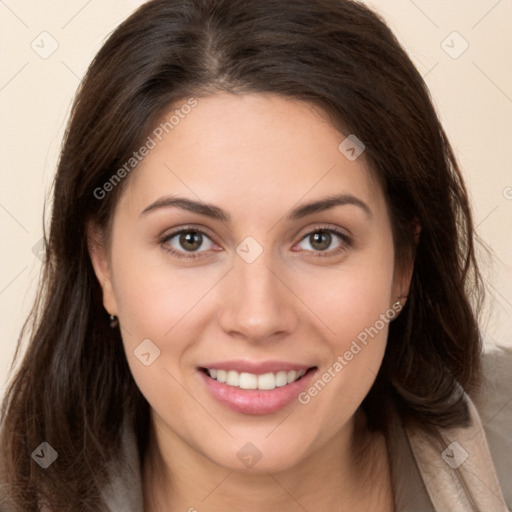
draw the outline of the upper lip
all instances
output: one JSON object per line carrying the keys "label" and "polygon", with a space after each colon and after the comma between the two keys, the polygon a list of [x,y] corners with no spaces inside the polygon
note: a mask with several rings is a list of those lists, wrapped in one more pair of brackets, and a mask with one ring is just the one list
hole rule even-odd
{"label": "upper lip", "polygon": [[239,373],[245,372],[257,375],[261,375],[267,373],[275,373],[279,371],[294,371],[306,370],[315,366],[290,362],[273,360],[265,361],[235,360],[231,360],[229,361],[222,361],[205,364],[200,366],[200,368],[210,369],[231,370],[237,371]]}

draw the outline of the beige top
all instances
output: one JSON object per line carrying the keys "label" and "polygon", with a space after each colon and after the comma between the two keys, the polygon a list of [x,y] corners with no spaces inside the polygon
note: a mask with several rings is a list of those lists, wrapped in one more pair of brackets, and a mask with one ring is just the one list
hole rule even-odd
{"label": "beige top", "polygon": [[[484,382],[478,394],[471,398],[466,395],[472,419],[471,427],[439,430],[437,437],[428,436],[424,432],[405,429],[397,415],[393,419],[388,440],[392,454],[391,463],[396,512],[507,512],[512,510],[512,349],[496,348],[484,354]],[[142,491],[138,452],[133,432],[128,427],[122,436],[128,464],[112,469],[113,480],[110,487],[104,490],[104,495],[112,512],[142,512]]]}

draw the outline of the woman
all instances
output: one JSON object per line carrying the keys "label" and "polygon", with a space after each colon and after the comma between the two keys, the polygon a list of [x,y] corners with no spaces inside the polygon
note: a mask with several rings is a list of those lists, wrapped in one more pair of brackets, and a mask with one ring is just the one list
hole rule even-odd
{"label": "woman", "polygon": [[348,0],[262,0],[252,3],[233,0],[153,0],[144,5],[112,34],[94,60],[77,94],[58,167],[43,286],[35,309],[29,347],[4,401],[1,438],[8,451],[2,464],[3,510],[190,510],[311,511],[506,510],[480,418],[468,393],[478,392],[481,374],[481,339],[473,307],[478,307],[482,286],[475,259],[473,226],[465,187],[451,149],[432,106],[424,82],[385,24],[367,8]]}

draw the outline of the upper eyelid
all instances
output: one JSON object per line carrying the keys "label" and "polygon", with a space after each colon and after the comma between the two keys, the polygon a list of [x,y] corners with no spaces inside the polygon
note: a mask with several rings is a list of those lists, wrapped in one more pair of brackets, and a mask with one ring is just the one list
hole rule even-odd
{"label": "upper eyelid", "polygon": [[171,238],[175,236],[184,232],[196,231],[208,236],[213,241],[214,237],[211,233],[209,229],[201,226],[190,224],[192,225],[188,225],[167,231],[162,234],[160,238],[162,239],[167,238]]}
{"label": "upper eyelid", "polygon": [[343,231],[348,231],[340,227],[335,227],[326,223],[320,223],[310,228],[305,229],[301,235],[301,239],[315,232],[320,231],[325,231],[334,232],[334,233],[347,238],[351,236]]}

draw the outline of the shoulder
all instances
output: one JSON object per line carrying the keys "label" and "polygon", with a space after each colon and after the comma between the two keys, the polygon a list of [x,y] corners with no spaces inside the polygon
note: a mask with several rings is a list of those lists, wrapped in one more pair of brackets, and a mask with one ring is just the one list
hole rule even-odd
{"label": "shoulder", "polygon": [[112,462],[109,469],[109,478],[102,490],[101,494],[110,512],[143,512],[143,504],[142,474],[140,464],[140,456],[134,430],[128,418],[125,418],[121,434],[122,438],[121,451],[117,460]]}
{"label": "shoulder", "polygon": [[471,394],[471,398],[476,406],[482,422],[495,468],[506,503],[512,506],[512,347],[494,346],[487,349],[482,357],[482,363],[483,377],[481,386],[477,391]]}

